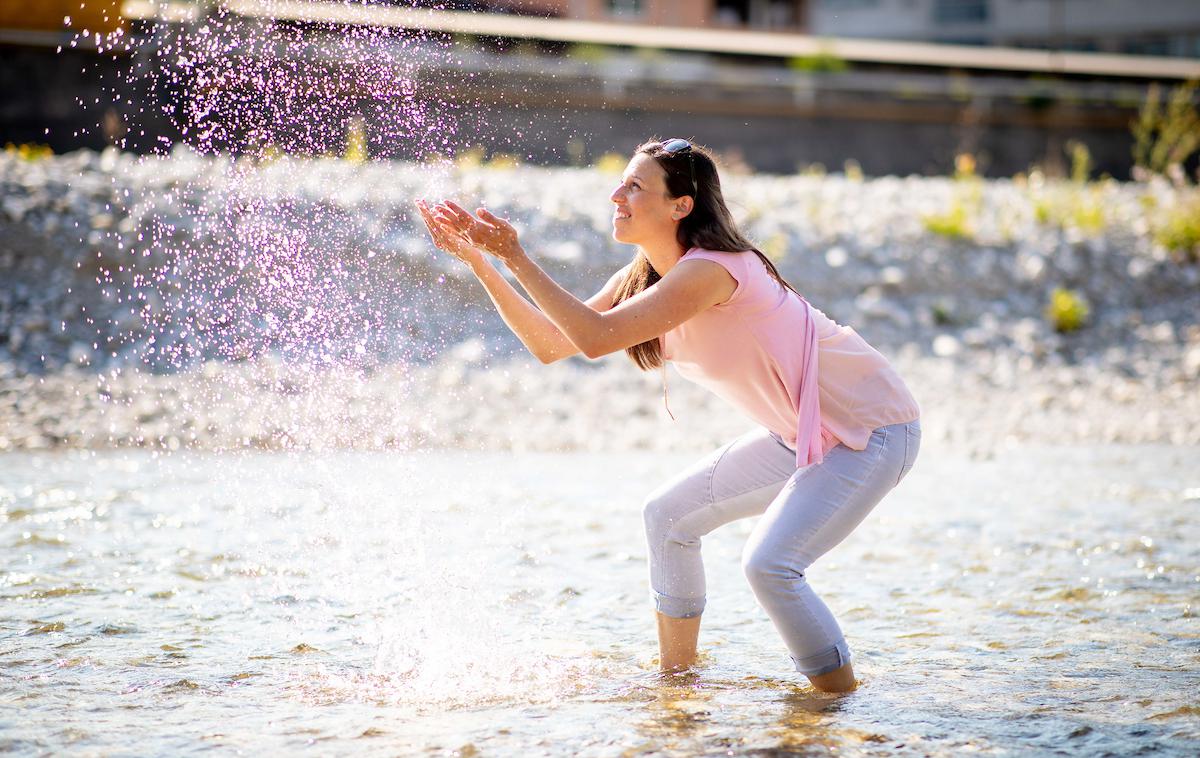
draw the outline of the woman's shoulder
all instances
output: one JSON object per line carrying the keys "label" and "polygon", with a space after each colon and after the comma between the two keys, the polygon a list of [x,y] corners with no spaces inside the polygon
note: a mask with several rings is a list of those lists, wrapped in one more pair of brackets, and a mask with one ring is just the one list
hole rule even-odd
{"label": "woman's shoulder", "polygon": [[692,247],[684,254],[683,259],[704,259],[714,261],[727,267],[733,267],[744,270],[747,265],[756,255],[753,250],[741,251],[736,252],[713,250],[697,247]]}
{"label": "woman's shoulder", "polygon": [[713,250],[700,247],[691,247],[683,254],[686,256],[720,256],[743,257],[749,255],[755,255],[754,250],[734,251]]}

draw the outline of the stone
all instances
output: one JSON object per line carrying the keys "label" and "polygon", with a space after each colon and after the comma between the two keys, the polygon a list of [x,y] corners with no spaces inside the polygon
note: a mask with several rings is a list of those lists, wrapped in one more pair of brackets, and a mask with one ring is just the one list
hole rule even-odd
{"label": "stone", "polygon": [[940,334],[935,337],[932,343],[932,350],[935,355],[945,358],[953,357],[957,355],[961,352],[961,345],[958,339],[948,334]]}
{"label": "stone", "polygon": [[831,268],[841,268],[847,264],[849,257],[845,249],[839,246],[835,246],[826,251],[824,258],[827,264]]}

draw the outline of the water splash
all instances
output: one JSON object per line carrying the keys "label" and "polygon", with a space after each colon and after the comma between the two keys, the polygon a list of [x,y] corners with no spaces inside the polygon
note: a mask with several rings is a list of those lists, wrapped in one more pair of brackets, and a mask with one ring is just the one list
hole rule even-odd
{"label": "water splash", "polygon": [[[253,413],[253,390],[272,383],[293,400],[315,390],[353,394],[354,380],[380,367],[427,360],[461,335],[431,321],[429,314],[447,310],[443,292],[429,285],[449,264],[435,259],[409,211],[413,197],[444,194],[450,182],[461,112],[474,104],[452,79],[454,49],[451,38],[418,30],[279,20],[235,13],[222,6],[196,10],[188,20],[164,20],[165,4],[154,4],[161,17],[104,35],[83,32],[102,55],[127,59],[121,79],[104,87],[115,103],[137,101],[138,110],[110,136],[118,147],[152,145],[146,156],[107,152],[78,176],[78,186],[91,190],[96,207],[78,239],[90,252],[74,266],[95,284],[75,318],[63,318],[60,329],[73,337],[72,360],[97,369],[99,392],[139,403],[128,377],[139,372],[201,372],[179,410],[192,417],[205,406],[227,407],[237,414]],[[343,419],[320,413],[311,402],[277,403],[266,439],[243,440],[243,445],[289,447],[316,423],[337,426]],[[162,429],[162,422],[134,442],[171,448],[195,440],[195,429]],[[423,159],[420,165],[400,166],[368,160],[373,154]],[[237,362],[253,365],[253,371],[235,372],[215,368]],[[96,186],[96,168],[109,177],[112,187]],[[362,214],[366,206],[387,209],[381,217]],[[165,133],[146,133],[166,123]],[[404,393],[403,370],[396,392]]]}

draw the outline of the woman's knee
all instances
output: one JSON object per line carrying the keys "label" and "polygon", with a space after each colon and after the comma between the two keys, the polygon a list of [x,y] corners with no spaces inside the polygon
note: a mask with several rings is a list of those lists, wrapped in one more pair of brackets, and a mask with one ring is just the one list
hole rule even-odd
{"label": "woman's knee", "polygon": [[648,496],[643,502],[642,512],[646,535],[652,539],[664,539],[673,524],[672,509],[672,500],[666,493],[656,492]]}
{"label": "woman's knee", "polygon": [[666,489],[649,495],[643,504],[643,518],[647,537],[653,544],[676,543],[682,545],[695,545],[707,530],[702,519],[695,518],[696,509],[687,498],[686,494],[670,489]]}
{"label": "woman's knee", "polygon": [[799,580],[804,581],[803,567],[794,566],[773,551],[764,548],[761,543],[748,543],[743,550],[741,558],[742,569],[747,579],[756,592],[765,591]]}

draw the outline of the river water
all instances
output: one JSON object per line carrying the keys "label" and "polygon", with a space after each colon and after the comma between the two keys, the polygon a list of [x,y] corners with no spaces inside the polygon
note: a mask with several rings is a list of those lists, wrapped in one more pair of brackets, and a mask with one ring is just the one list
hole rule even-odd
{"label": "river water", "polygon": [[135,451],[7,454],[0,459],[0,749],[21,754],[179,755],[209,751],[493,755],[938,755],[1054,753],[1062,755],[1196,755],[1200,744],[1200,449],[1163,446],[1013,449],[979,461],[928,445],[917,467],[850,538],[810,569],[809,580],[838,616],[852,648],[860,687],[846,696],[819,694],[790,668],[785,649],[741,576],[739,554],[753,521],[731,523],[704,540],[709,595],[698,669],[683,675],[659,676],[641,527],[640,498],[692,457],[646,453],[503,454],[466,452],[170,454]]}

